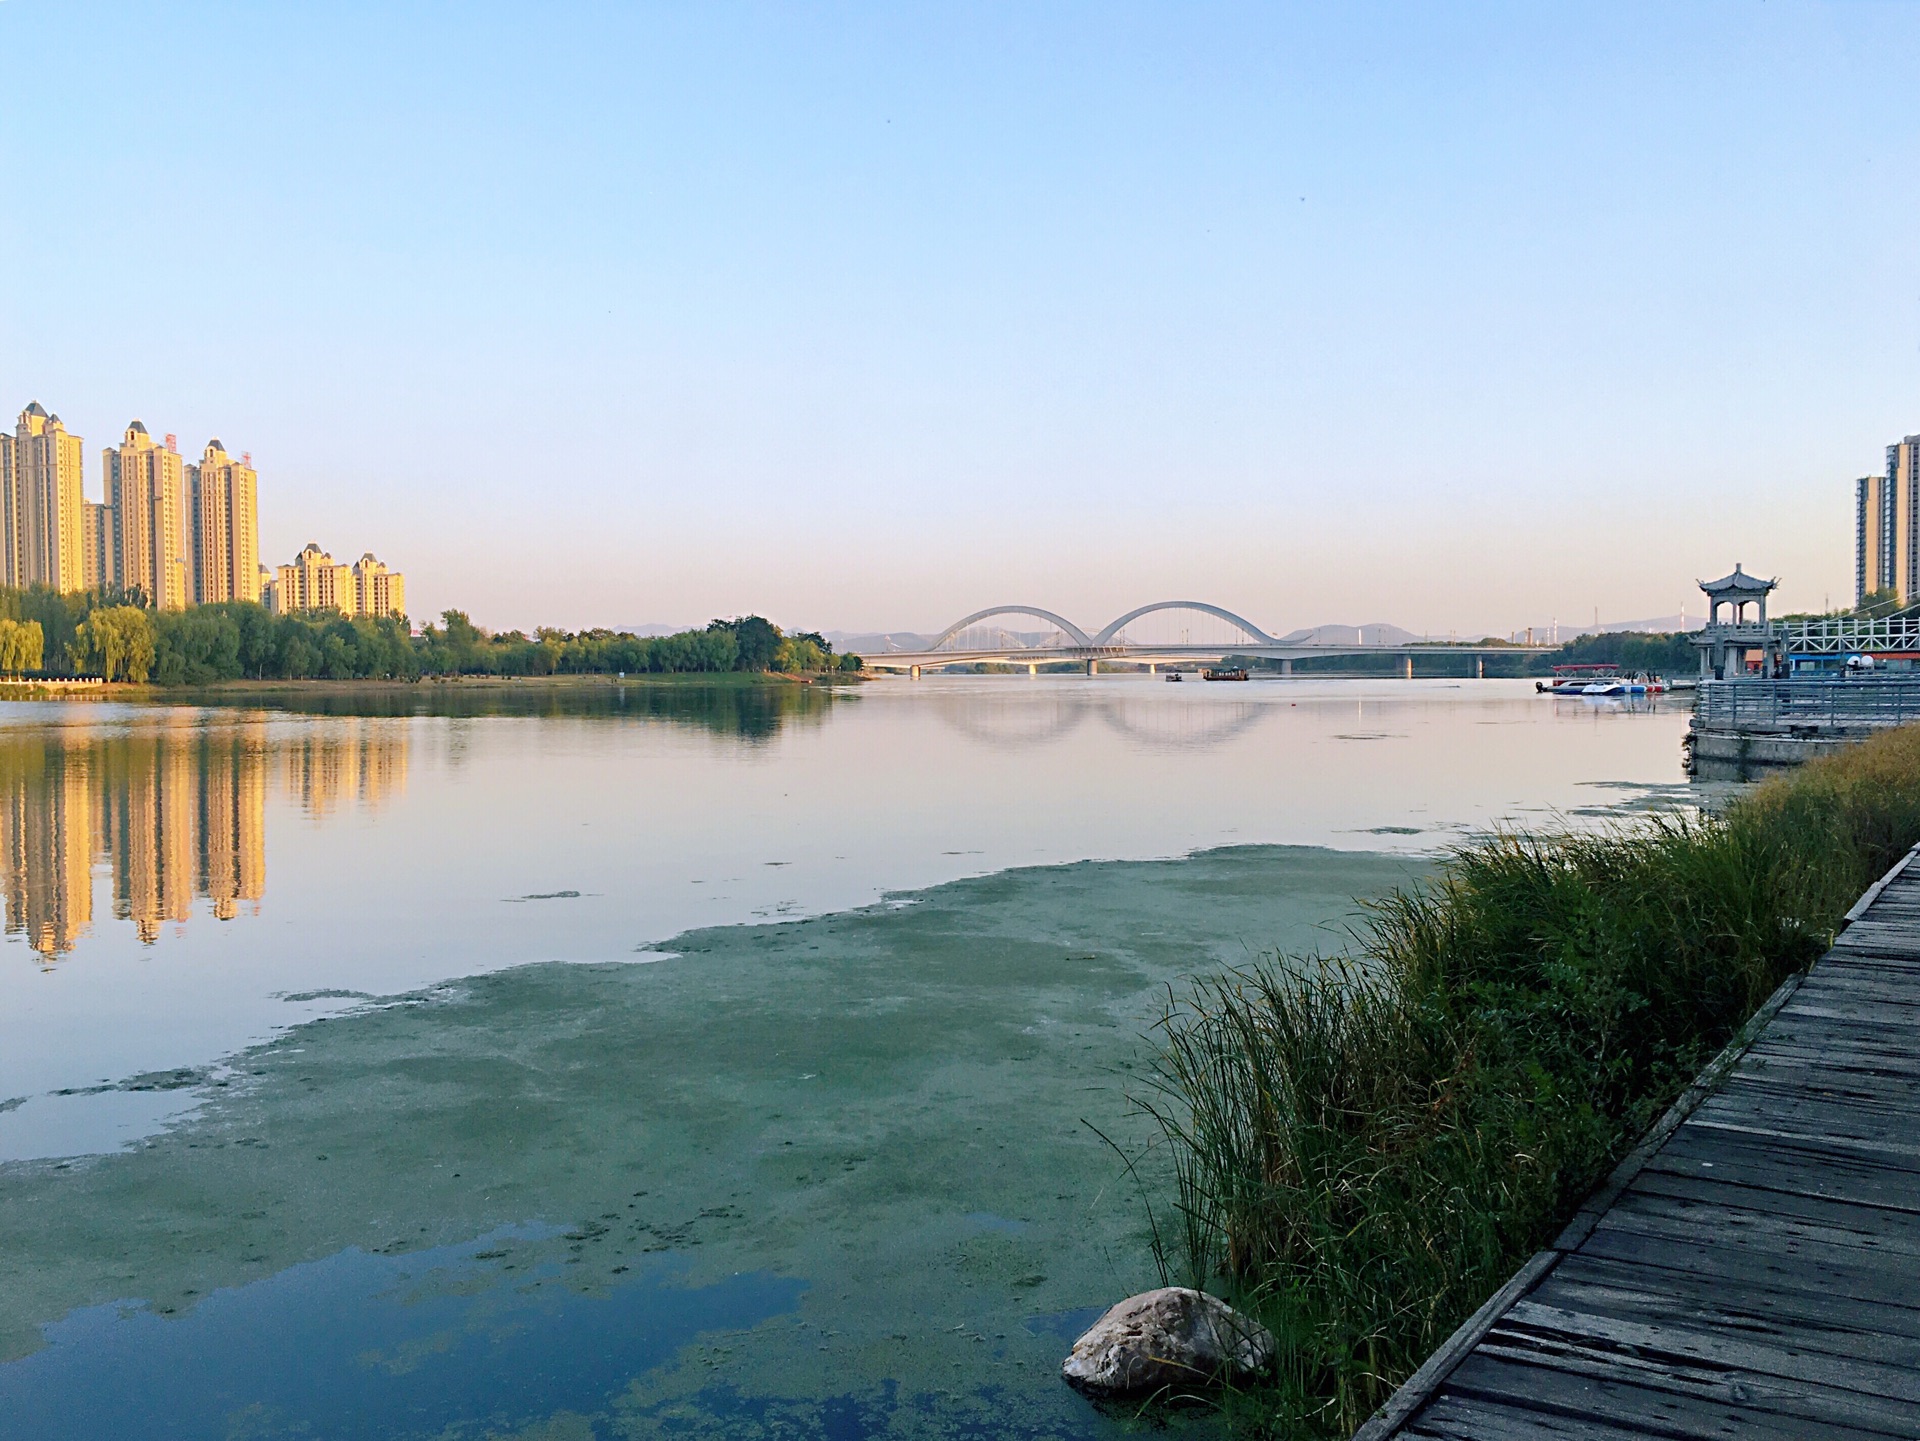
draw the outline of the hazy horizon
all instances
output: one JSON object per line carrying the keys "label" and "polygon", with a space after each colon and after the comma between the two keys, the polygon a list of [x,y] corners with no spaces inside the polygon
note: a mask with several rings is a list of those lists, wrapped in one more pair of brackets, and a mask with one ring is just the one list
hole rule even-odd
{"label": "hazy horizon", "polygon": [[14,59],[0,114],[18,195],[0,225],[0,424],[37,399],[86,439],[88,496],[100,496],[99,455],[136,416],[192,456],[214,435],[259,465],[262,559],[279,564],[312,539],[348,561],[369,549],[404,573],[416,620],[456,605],[490,628],[641,624],[760,612],[793,629],[931,631],[990,603],[1039,604],[1089,624],[1164,597],[1223,604],[1271,630],[1384,621],[1440,636],[1694,611],[1694,581],[1744,566],[1781,579],[1780,610],[1844,603],[1853,589],[1851,483],[1920,422],[1914,115],[1888,66],[1920,41],[1920,8],[1889,5],[1518,6],[572,7],[75,7],[7,0],[0,35]]}

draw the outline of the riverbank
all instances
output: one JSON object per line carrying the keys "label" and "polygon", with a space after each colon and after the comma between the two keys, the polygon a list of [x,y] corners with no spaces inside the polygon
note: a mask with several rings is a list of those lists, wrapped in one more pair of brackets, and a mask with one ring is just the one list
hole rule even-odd
{"label": "riverbank", "polygon": [[1343,965],[1260,962],[1194,985],[1169,1012],[1157,1072],[1143,1098],[1162,1124],[1175,1172],[1164,1259],[1178,1278],[1207,1283],[1261,1316],[1280,1338],[1282,1363],[1271,1390],[1236,1402],[1281,1436],[1348,1435],[1566,1219],[1775,987],[1822,952],[1850,903],[1920,837],[1920,730],[1895,731],[1766,783],[1713,819],[1658,818],[1598,835],[1508,834],[1457,849],[1434,879],[1379,902]]}
{"label": "riverbank", "polygon": [[148,683],[104,682],[96,677],[55,678],[0,681],[0,701],[66,699],[97,701],[184,703],[203,701],[230,703],[291,697],[368,695],[375,696],[410,695],[425,692],[605,691],[628,687],[737,690],[854,686],[869,677],[855,671],[802,674],[729,671],[613,674],[561,674],[545,676],[438,675],[407,679],[243,679],[191,685],[165,686]]}

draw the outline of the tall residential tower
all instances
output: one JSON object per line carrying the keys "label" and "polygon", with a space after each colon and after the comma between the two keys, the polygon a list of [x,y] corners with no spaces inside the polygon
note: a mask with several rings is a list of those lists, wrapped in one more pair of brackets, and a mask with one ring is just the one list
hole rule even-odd
{"label": "tall residential tower", "polygon": [[36,401],[20,415],[15,433],[0,449],[0,583],[16,586],[45,585],[61,592],[85,587],[84,519],[82,506],[83,440],[67,433],[58,416],[50,414]]}
{"label": "tall residential tower", "polygon": [[1870,593],[1890,592],[1901,606],[1920,599],[1920,435],[1911,435],[1887,447],[1885,474],[1862,477],[1856,483],[1856,605]]}
{"label": "tall residential tower", "polygon": [[261,600],[257,526],[257,477],[248,454],[232,460],[217,438],[208,442],[199,465],[187,468],[192,564],[192,604],[236,600]]}
{"label": "tall residential tower", "polygon": [[155,444],[143,423],[136,419],[127,426],[121,446],[102,451],[104,496],[99,578],[129,589],[138,587],[157,609],[178,610],[189,604],[189,567],[184,465],[170,435],[165,446]]}

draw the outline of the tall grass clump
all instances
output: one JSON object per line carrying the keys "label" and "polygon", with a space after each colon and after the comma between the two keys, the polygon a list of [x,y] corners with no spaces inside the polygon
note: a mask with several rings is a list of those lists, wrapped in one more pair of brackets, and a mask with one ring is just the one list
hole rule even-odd
{"label": "tall grass clump", "polygon": [[1920,838],[1920,728],[1898,730],[1760,785],[1716,817],[1658,816],[1594,833],[1501,834],[1452,851],[1432,879],[1375,902],[1349,956],[1269,960],[1194,983],[1168,1009],[1154,1088],[1144,1101],[1170,1144],[1178,1217],[1163,1260],[1257,1312],[1280,1338],[1281,1363],[1272,1394],[1256,1398],[1261,1427],[1281,1435],[1347,1435],[1532,1253],[1548,1243],[1586,1196],[1785,977],[1816,959],[1857,896]]}

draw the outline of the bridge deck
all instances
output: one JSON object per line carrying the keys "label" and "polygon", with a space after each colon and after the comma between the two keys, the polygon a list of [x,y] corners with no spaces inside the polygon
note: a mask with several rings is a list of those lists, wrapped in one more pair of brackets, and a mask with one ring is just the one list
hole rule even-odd
{"label": "bridge deck", "polygon": [[1748,1029],[1752,1044],[1719,1060],[1548,1250],[1535,1258],[1359,1432],[1356,1440],[1517,1441],[1521,1438],[1730,1437],[1859,1438],[1920,1437],[1920,864],[1903,864],[1862,901],[1835,948],[1798,983],[1790,981]]}

